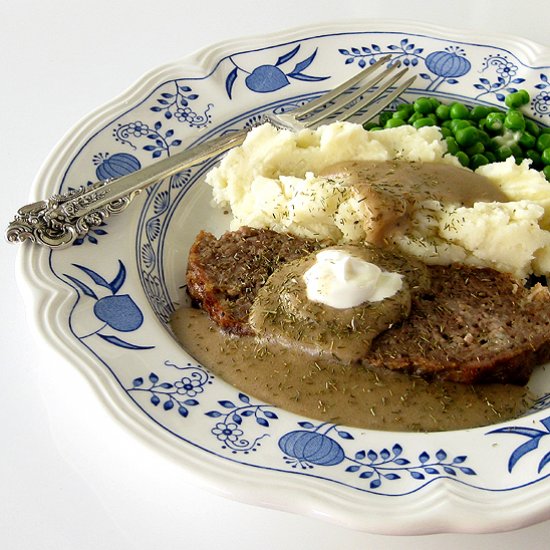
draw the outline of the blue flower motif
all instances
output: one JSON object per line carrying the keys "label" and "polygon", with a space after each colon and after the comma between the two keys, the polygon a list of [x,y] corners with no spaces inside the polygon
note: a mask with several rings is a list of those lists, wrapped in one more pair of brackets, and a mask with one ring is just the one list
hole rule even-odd
{"label": "blue flower motif", "polygon": [[[80,341],[95,335],[109,343],[126,349],[137,350],[150,349],[155,346],[145,346],[133,344],[114,334],[105,334],[104,329],[108,327],[119,332],[132,332],[140,328],[143,322],[143,314],[133,299],[127,294],[119,293],[126,279],[126,269],[123,263],[119,259],[119,269],[116,276],[112,280],[108,281],[92,269],[78,264],[72,264],[85,274],[94,284],[97,290],[93,289],[90,283],[86,283],[71,275],[64,274],[67,279],[71,281],[79,294],[86,296],[95,300],[93,311],[96,318],[104,323],[100,328],[84,336],[79,336]],[[100,297],[99,292],[106,289],[111,293]]]}
{"label": "blue flower motif", "polygon": [[267,93],[276,91],[290,84],[290,79],[311,82],[321,81],[330,77],[326,76],[313,76],[304,72],[313,62],[317,54],[317,48],[311,55],[299,62],[295,64],[291,70],[283,70],[283,66],[295,57],[300,50],[301,45],[297,45],[296,47],[280,56],[274,64],[264,64],[254,68],[251,73],[239,67],[232,57],[231,61],[235,67],[228,75],[225,82],[226,92],[231,100],[233,97],[233,87],[241,71],[247,73],[245,80],[245,84],[249,90],[259,93]]}
{"label": "blue flower motif", "polygon": [[132,387],[128,389],[129,392],[149,394],[149,402],[157,408],[162,403],[162,408],[166,411],[177,411],[179,415],[185,418],[189,416],[189,407],[194,407],[199,405],[199,401],[194,398],[198,394],[203,392],[206,385],[211,384],[213,377],[200,366],[188,363],[185,367],[181,367],[166,360],[165,366],[174,368],[187,374],[173,382],[161,381],[160,377],[155,372],[151,372],[148,377],[149,385],[145,386],[145,381],[143,377],[135,378],[132,382]]}
{"label": "blue flower motif", "polygon": [[218,440],[224,443],[228,443],[232,444],[236,443],[243,434],[243,430],[239,428],[237,424],[233,422],[225,423],[227,422],[218,422],[215,426],[211,431],[212,434],[215,435]]}
{"label": "blue flower motif", "polygon": [[250,451],[256,451],[262,439],[269,435],[265,432],[255,437],[248,439],[244,437],[244,426],[246,419],[254,419],[254,428],[264,430],[270,427],[270,421],[277,420],[278,416],[271,410],[272,406],[264,404],[256,405],[251,403],[250,397],[243,393],[238,393],[239,405],[230,400],[223,400],[217,401],[223,411],[213,409],[204,414],[209,417],[219,419],[215,426],[211,429],[211,433],[223,444],[222,449],[228,449],[234,454],[242,452],[247,455]]}
{"label": "blue flower motif", "polygon": [[198,379],[193,379],[190,377],[184,377],[174,383],[177,393],[181,395],[185,395],[190,397],[194,397],[203,392],[204,388],[202,380]]}

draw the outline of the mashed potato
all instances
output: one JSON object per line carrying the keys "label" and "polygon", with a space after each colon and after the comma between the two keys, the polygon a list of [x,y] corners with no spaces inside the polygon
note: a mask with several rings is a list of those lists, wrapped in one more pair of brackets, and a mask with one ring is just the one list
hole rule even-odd
{"label": "mashed potato", "polygon": [[[369,209],[354,190],[344,182],[319,175],[327,166],[346,161],[381,161],[397,159],[419,162],[441,162],[459,165],[458,160],[447,153],[446,144],[436,126],[417,129],[407,126],[367,133],[359,124],[336,122],[316,129],[295,133],[265,124],[251,131],[242,146],[230,151],[216,168],[210,171],[205,181],[212,186],[214,202],[232,210],[231,230],[246,225],[259,228],[265,227],[306,237],[331,240],[341,244],[365,241],[366,237],[364,221]],[[512,158],[504,162],[481,166],[476,172],[492,180],[511,201],[503,203],[476,203],[470,208],[452,204],[442,204],[434,200],[420,203],[405,234],[395,234],[392,238],[401,249],[431,264],[463,263],[496,268],[522,279],[531,273],[550,275],[550,187],[541,173],[529,168],[528,160],[517,166]]]}

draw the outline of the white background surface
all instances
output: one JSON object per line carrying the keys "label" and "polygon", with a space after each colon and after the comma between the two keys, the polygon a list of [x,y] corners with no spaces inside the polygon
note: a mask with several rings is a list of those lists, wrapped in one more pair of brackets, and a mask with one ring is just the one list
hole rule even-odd
{"label": "white background surface", "polygon": [[[14,272],[17,246],[2,243],[0,338],[2,353],[0,361],[0,549],[5,550],[138,550],[152,548],[189,549],[349,549],[487,549],[550,548],[550,521],[505,534],[439,534],[415,537],[390,537],[356,532],[313,519],[238,503],[193,485],[177,466],[145,448],[110,417],[75,370],[47,352],[30,334]],[[269,2],[238,0],[169,1],[63,0],[0,0],[0,193],[0,219],[4,227],[20,205],[26,203],[32,181],[45,157],[67,130],[88,113],[120,93],[148,70],[218,41],[315,23],[354,18],[395,18],[421,21],[450,27],[523,36],[548,45],[549,0],[371,1],[273,0]]]}

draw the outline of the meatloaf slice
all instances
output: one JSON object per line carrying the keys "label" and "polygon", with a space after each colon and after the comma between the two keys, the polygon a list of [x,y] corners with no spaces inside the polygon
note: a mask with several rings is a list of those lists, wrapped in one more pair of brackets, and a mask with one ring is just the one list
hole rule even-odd
{"label": "meatloaf slice", "polygon": [[535,366],[550,360],[550,291],[539,284],[529,289],[508,276],[493,270],[462,266],[432,266],[430,270],[432,278],[431,292],[415,298],[410,316],[399,325],[379,335],[364,360],[366,364],[419,375],[425,378],[434,378],[466,383],[500,382],[523,385],[527,382]]}
{"label": "meatloaf slice", "polygon": [[219,239],[210,233],[204,231],[200,232],[190,250],[187,271],[187,290],[194,303],[206,311],[215,322],[226,331],[241,335],[253,333],[248,322],[249,311],[258,290],[279,265],[310,253],[321,246],[318,242],[278,233],[267,229],[256,229],[248,227],[243,227],[235,231],[225,233]]}

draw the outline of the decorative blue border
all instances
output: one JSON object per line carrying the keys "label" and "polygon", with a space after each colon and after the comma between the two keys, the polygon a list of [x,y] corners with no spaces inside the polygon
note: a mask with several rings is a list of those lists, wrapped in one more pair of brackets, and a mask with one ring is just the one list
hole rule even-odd
{"label": "decorative blue border", "polygon": [[[214,377],[200,365],[179,365],[167,359],[124,384],[115,367],[100,356],[95,341],[119,348],[127,353],[150,353],[153,347],[142,332],[143,309],[132,296],[122,293],[126,275],[125,262],[119,260],[111,277],[90,266],[75,264],[59,276],[50,262],[52,273],[75,290],[77,297],[68,320],[73,334],[111,373],[132,400],[151,420],[179,439],[212,454],[247,466],[309,476],[329,481],[360,491],[391,496],[410,494],[439,479],[449,479],[485,491],[508,491],[538,482],[548,477],[548,454],[543,455],[538,464],[538,477],[513,487],[493,489],[475,485],[480,468],[467,454],[444,449],[413,451],[400,441],[381,448],[366,447],[353,429],[298,420],[296,428],[275,439],[281,458],[281,467],[269,468],[244,459],[258,453],[264,443],[272,440],[281,412],[267,404],[255,404],[251,397],[232,389],[236,396],[217,400],[204,411]],[[317,83],[331,78],[321,63],[319,47],[307,49],[315,40],[340,38],[349,42],[333,49],[333,55],[340,56],[342,64],[364,66],[389,51],[399,54],[404,64],[418,69],[423,62],[428,72],[419,74],[426,87],[411,88],[407,97],[432,94],[450,100],[472,101],[451,89],[474,71],[467,50],[479,45],[418,34],[379,32],[342,32],[289,41],[271,46],[233,53],[221,59],[207,76],[171,79],[159,85],[147,96],[95,132],[75,154],[62,178],[64,186],[75,162],[100,134],[110,131],[114,150],[93,152],[95,176],[100,179],[124,175],[161,156],[168,156],[192,135],[196,142],[253,124],[264,113],[281,111],[322,93]],[[165,237],[174,212],[191,188],[210,166],[211,162],[186,171],[150,189],[139,218],[136,257],[138,273],[149,304],[160,321],[164,323],[174,307],[175,298],[169,295],[163,271]],[[492,48],[479,71],[480,77],[471,84],[486,104],[502,102],[501,94],[527,82],[513,72],[525,65],[506,49]],[[208,100],[200,85],[219,71],[225,75],[225,98],[231,102],[242,92],[263,98],[256,107],[215,125],[217,102]],[[548,418],[540,421],[545,430],[512,426],[489,431],[486,436],[517,435],[528,439],[511,453],[507,468],[510,475],[524,455],[540,452],[539,443],[547,440]],[[177,414],[181,420],[209,421],[209,435],[218,446],[205,447],[182,436],[163,423],[163,414]],[[543,67],[532,86],[540,92],[532,99],[532,113],[546,121],[550,101],[547,74],[550,67]],[[101,325],[83,334],[79,329],[76,311],[89,307]],[[312,85],[311,90],[265,103],[265,96],[296,84]],[[246,68],[244,57],[250,54],[274,51],[272,61]],[[82,247],[100,245],[109,229],[99,228],[98,232],[77,244]],[[382,47],[379,39],[382,35],[401,37],[399,41]],[[420,40],[433,41],[443,46],[428,53]],[[128,116],[138,109],[142,116],[138,119]],[[329,478],[334,472],[345,473],[344,477]],[[393,493],[379,490],[392,485]]]}

